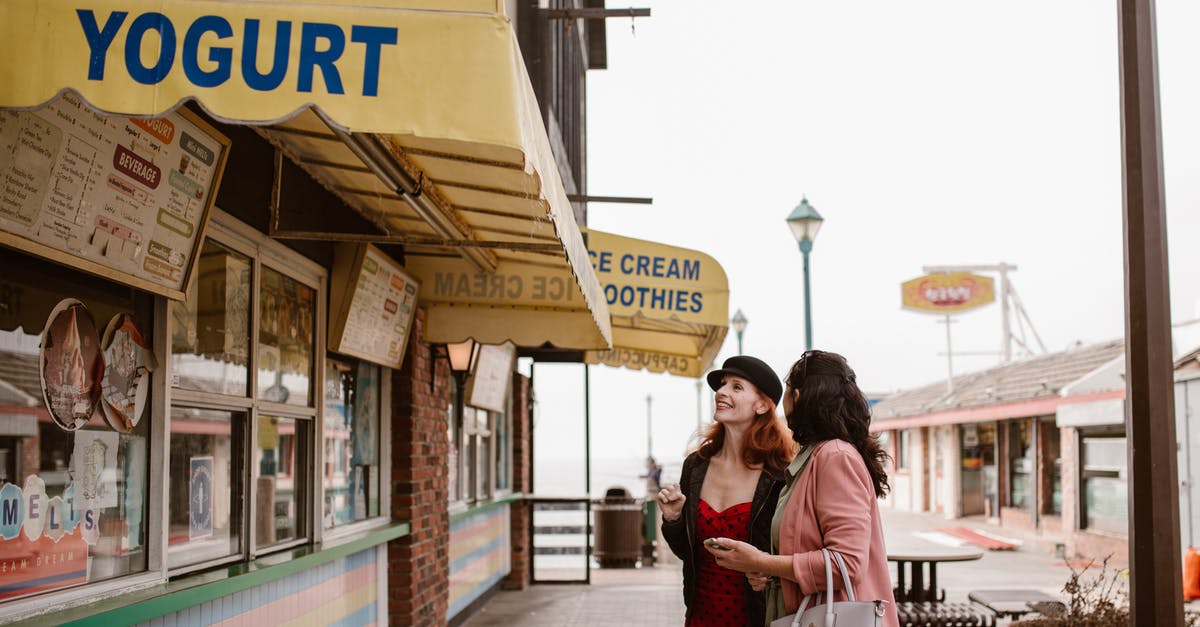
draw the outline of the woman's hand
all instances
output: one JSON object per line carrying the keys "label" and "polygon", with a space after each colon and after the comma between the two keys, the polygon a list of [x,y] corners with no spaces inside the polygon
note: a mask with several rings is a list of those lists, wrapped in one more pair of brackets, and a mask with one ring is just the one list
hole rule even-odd
{"label": "woman's hand", "polygon": [[656,495],[656,499],[662,509],[662,514],[664,521],[673,522],[679,519],[686,501],[686,497],[682,492],[679,484],[675,483],[667,486],[660,490]]}
{"label": "woman's hand", "polygon": [[745,575],[752,590],[757,591],[761,591],[765,589],[769,581],[770,577],[760,572],[747,572]]}
{"label": "woman's hand", "polygon": [[726,538],[717,538],[714,547],[706,544],[705,548],[713,555],[718,565],[736,571],[746,573],[763,571],[759,560],[765,554],[751,544]]}

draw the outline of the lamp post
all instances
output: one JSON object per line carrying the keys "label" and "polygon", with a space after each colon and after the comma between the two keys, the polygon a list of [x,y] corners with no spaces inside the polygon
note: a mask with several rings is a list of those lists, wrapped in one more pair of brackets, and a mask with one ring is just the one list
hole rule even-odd
{"label": "lamp post", "polygon": [[813,242],[823,222],[823,218],[808,202],[805,196],[799,204],[795,207],[786,220],[798,244],[803,257],[804,294],[805,300],[805,345],[807,350],[812,349],[811,299],[810,294],[809,267],[809,255],[812,249]]}
{"label": "lamp post", "polygon": [[464,389],[466,380],[473,368],[479,354],[480,346],[473,338],[456,344],[447,344],[445,348],[453,377],[456,385],[456,396],[455,415],[456,425],[461,425],[464,405]]}
{"label": "lamp post", "polygon": [[742,344],[743,340],[743,335],[749,321],[740,308],[735,313],[731,319],[731,325],[735,332],[737,337],[738,355],[743,355],[743,348]]}

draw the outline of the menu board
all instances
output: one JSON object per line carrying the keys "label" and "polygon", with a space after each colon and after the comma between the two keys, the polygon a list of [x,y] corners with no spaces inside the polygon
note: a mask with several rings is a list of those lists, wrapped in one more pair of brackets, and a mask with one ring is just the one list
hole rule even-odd
{"label": "menu board", "polygon": [[419,283],[376,247],[369,245],[341,244],[335,252],[331,307],[336,307],[331,318],[329,345],[331,350],[370,361],[391,368],[399,368],[402,363],[415,310]]}
{"label": "menu board", "polygon": [[35,111],[0,110],[0,242],[5,244],[152,292],[181,300],[226,160],[229,140],[184,108],[153,120],[104,115],[89,108],[77,95],[66,93]]}
{"label": "menu board", "polygon": [[513,370],[515,366],[516,348],[511,342],[499,345],[481,345],[475,368],[467,385],[466,404],[472,406],[499,412],[506,411],[505,403]]}

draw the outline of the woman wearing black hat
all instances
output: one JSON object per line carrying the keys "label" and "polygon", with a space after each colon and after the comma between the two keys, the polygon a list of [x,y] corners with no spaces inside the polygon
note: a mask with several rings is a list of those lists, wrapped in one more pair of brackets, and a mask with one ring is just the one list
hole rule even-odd
{"label": "woman wearing black hat", "polygon": [[764,361],[744,355],[727,359],[721,368],[709,373],[706,380],[715,392],[714,422],[698,447],[684,461],[680,482],[663,488],[656,496],[663,513],[662,533],[673,553],[683,561],[685,601],[688,627],[715,625],[745,625],[761,627],[765,616],[765,595],[752,589],[742,573],[718,566],[712,552],[721,549],[713,544],[713,538],[730,538],[748,542],[765,551],[770,551],[770,526],[784,474],[796,448],[775,410],[783,391],[781,381]]}

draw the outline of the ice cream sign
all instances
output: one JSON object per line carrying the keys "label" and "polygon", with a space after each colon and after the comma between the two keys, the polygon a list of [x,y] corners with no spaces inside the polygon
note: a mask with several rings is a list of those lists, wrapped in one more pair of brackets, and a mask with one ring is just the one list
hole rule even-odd
{"label": "ice cream sign", "polygon": [[970,310],[993,302],[995,298],[993,279],[989,277],[965,272],[933,273],[907,281],[902,284],[902,307],[906,309],[941,314],[955,313]]}

